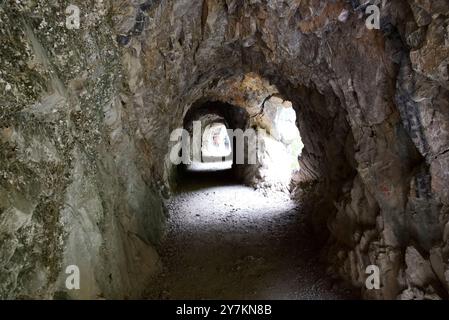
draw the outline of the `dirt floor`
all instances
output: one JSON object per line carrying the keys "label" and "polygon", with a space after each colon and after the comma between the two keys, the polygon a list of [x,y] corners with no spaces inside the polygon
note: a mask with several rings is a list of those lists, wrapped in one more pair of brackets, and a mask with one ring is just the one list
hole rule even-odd
{"label": "dirt floor", "polygon": [[237,184],[230,179],[231,173],[229,171],[193,173],[186,177],[187,181],[168,204],[170,215],[168,235],[160,249],[164,269],[153,285],[147,297],[153,299],[350,299],[357,298],[356,292],[344,288],[341,283],[326,276],[325,267],[319,263],[317,256],[319,251],[296,205],[285,193],[275,193],[265,194],[248,187]]}

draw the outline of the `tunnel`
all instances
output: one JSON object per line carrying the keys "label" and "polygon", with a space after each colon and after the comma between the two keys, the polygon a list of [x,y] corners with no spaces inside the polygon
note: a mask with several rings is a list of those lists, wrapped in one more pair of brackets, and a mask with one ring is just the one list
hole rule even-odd
{"label": "tunnel", "polygon": [[447,1],[398,0],[394,1],[309,1],[167,0],[49,1],[39,0],[0,4],[0,175],[0,299],[185,299],[352,300],[356,299],[445,300],[449,298],[449,5]]}
{"label": "tunnel", "polygon": [[290,197],[292,178],[300,172],[298,161],[303,146],[296,121],[296,115],[291,102],[272,95],[267,91],[253,108],[245,108],[226,103],[201,99],[190,107],[184,116],[183,127],[188,134],[179,136],[180,140],[173,141],[183,146],[182,150],[173,149],[181,161],[176,168],[177,176],[176,189],[167,206],[169,211],[169,228],[160,253],[166,271],[155,281],[155,286],[146,294],[152,299],[267,299],[347,299],[360,297],[357,292],[337,278],[329,276],[325,277],[326,269],[317,253],[322,245],[317,239],[295,201]]}

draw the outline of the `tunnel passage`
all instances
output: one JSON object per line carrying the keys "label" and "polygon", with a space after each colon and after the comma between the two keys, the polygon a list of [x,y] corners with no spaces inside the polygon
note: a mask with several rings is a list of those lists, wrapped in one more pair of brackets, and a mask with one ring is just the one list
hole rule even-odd
{"label": "tunnel passage", "polygon": [[202,145],[201,150],[201,158],[203,162],[214,162],[215,158],[224,161],[232,154],[231,142],[228,133],[228,129],[224,123],[220,122],[213,122],[205,127],[202,137],[201,141]]}
{"label": "tunnel passage", "polygon": [[[297,114],[307,114],[294,108],[292,103],[264,90],[256,96],[253,84],[252,89],[241,91],[242,95],[255,97],[254,101],[237,106],[229,103],[201,99],[190,106],[184,117],[183,125],[188,134],[179,137],[191,147],[182,149],[179,156],[186,150],[189,162],[178,164],[177,188],[168,203],[168,233],[161,246],[160,252],[164,268],[163,274],[156,279],[154,287],[146,293],[151,298],[185,298],[208,299],[212,298],[295,299],[344,299],[358,297],[357,293],[341,282],[326,273],[327,266],[319,259],[323,243],[319,241],[304,212],[291,197],[292,178],[300,176],[299,161],[303,147],[297,124],[309,119],[297,120]],[[213,156],[208,148],[209,143],[214,143],[213,127],[217,132],[228,129],[229,151]],[[249,135],[242,139],[233,135],[232,130],[249,130],[253,130],[255,141]],[[306,111],[309,106],[307,102],[309,92],[305,91],[301,101]],[[243,81],[260,81],[258,75],[247,75]],[[243,163],[238,161],[239,148],[244,151]],[[325,108],[324,96],[321,105],[317,105],[315,96],[314,107]],[[220,167],[217,163],[228,163],[228,167]],[[194,153],[195,142],[198,154],[196,160]],[[195,141],[195,130],[200,137]],[[305,177],[313,169],[309,167]],[[249,160],[254,155],[254,164]]]}
{"label": "tunnel passage", "polygon": [[[296,124],[296,114],[290,102],[268,95],[259,107],[259,111],[250,110],[227,103],[216,101],[197,102],[191,106],[184,118],[183,124],[189,135],[189,139],[183,141],[185,147],[180,151],[181,157],[183,152],[188,153],[189,157],[184,158],[178,169],[179,173],[190,171],[208,170],[230,168],[229,174],[242,183],[259,187],[275,187],[287,190],[291,182],[292,175],[299,170],[298,160],[303,147],[299,131]],[[211,150],[214,150],[220,154],[214,154]]]}
{"label": "tunnel passage", "polygon": [[[180,136],[184,145],[190,146],[179,151],[179,157],[183,158],[183,152],[187,152],[189,162],[178,164],[177,187],[167,204],[169,218],[167,234],[160,246],[160,253],[164,269],[146,292],[146,297],[153,299],[347,299],[358,297],[358,293],[334,277],[326,274],[326,265],[321,262],[319,254],[322,243],[316,241],[313,231],[296,201],[291,199],[289,187],[295,174],[299,174],[299,157],[303,147],[296,121],[296,113],[291,102],[274,96],[259,97],[261,103],[257,112],[219,101],[195,102],[185,114],[183,125],[188,135]],[[236,136],[232,131],[253,129],[256,139],[252,140],[249,135],[243,139]],[[239,148],[245,152],[242,163],[238,161]],[[253,153],[256,157],[254,164],[249,160]],[[194,155],[195,142],[198,155]],[[199,137],[195,140],[195,130]],[[252,150],[250,143],[256,144]]]}
{"label": "tunnel passage", "polygon": [[[249,127],[249,114],[245,109],[226,103],[218,101],[207,101],[194,103],[184,117],[183,126],[188,131],[190,138],[190,148],[185,148],[189,154],[189,158],[187,162],[182,164],[180,170],[189,171],[216,167],[231,169],[228,173],[238,180],[237,165],[234,156],[236,147],[235,140],[231,132],[236,129],[245,130]],[[226,151],[222,151],[223,155],[208,154],[209,150],[214,144],[213,137],[208,136],[211,132],[211,127],[220,124],[223,129],[220,134],[223,140],[221,144]]]}
{"label": "tunnel passage", "polygon": [[[316,250],[327,263],[329,272],[339,275],[361,290],[364,298],[389,299],[434,299],[449,297],[449,77],[448,2],[412,0],[381,1],[379,30],[366,28],[365,2],[344,0],[274,1],[175,0],[171,1],[76,1],[83,15],[80,30],[73,30],[63,27],[64,3],[49,6],[46,0],[10,2],[0,7],[1,35],[0,126],[0,298],[30,297],[111,298],[138,297],[151,285],[151,278],[162,270],[158,252],[170,214],[164,203],[172,199],[177,167],[169,161],[171,131],[182,127],[185,114],[193,106],[216,101],[245,109],[258,129],[267,125],[258,115],[263,105],[265,111],[272,98],[291,101],[304,147],[290,190],[303,215],[310,221],[310,229],[288,223],[296,232],[315,230],[313,240],[324,239]],[[264,167],[242,166],[236,176],[258,190],[282,188]],[[66,291],[64,269],[75,262],[80,269],[84,284],[79,291]],[[381,287],[372,291],[365,287],[366,267],[379,266]],[[245,261],[267,267],[251,253]],[[286,240],[285,248],[295,251],[295,237]],[[243,228],[229,244],[236,245],[244,237]],[[254,245],[259,239],[255,230],[250,230]],[[275,215],[265,223],[269,226],[276,222]],[[270,205],[256,197],[259,205]],[[177,211],[186,210],[180,201]],[[245,269],[236,260],[235,268]],[[210,198],[200,196],[201,204]],[[260,232],[269,239],[270,232]],[[224,221],[212,220],[216,226]],[[276,206],[265,211],[276,212]]]}

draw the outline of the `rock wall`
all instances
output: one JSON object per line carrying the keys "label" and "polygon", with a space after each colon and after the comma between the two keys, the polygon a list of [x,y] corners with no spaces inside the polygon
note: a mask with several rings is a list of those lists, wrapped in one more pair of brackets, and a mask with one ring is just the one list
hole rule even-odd
{"label": "rock wall", "polygon": [[[101,7],[93,7],[83,2],[78,3],[83,15],[80,30],[70,30],[65,27],[65,10],[69,3],[62,1],[50,4],[46,1],[19,1],[2,5],[0,9],[2,47],[1,52],[0,165],[0,298],[111,298],[138,297],[151,276],[159,267],[159,261],[154,248],[160,238],[165,217],[160,194],[146,157],[147,145],[140,139],[136,122],[138,117],[128,100],[122,81],[123,73],[121,57],[110,27],[107,14]],[[81,276],[80,290],[67,291],[65,286],[66,268],[70,265],[78,265]]]}
{"label": "rock wall", "polygon": [[[323,238],[331,236],[325,253],[334,270],[361,288],[367,298],[447,298],[448,288],[449,125],[448,30],[449,4],[445,1],[409,0],[387,1],[381,9],[381,30],[367,30],[365,8],[359,1],[279,0],[275,1],[197,0],[155,0],[139,1],[111,0],[89,4],[73,0],[83,13],[80,30],[67,30],[63,25],[66,2],[49,5],[41,1],[1,6],[2,36],[7,42],[1,49],[1,117],[0,234],[2,241],[0,291],[2,296],[15,297],[20,295],[50,297],[58,290],[65,264],[74,259],[79,245],[85,253],[82,260],[92,280],[92,293],[111,297],[122,293],[138,295],[142,281],[136,282],[135,274],[150,276],[157,267],[157,258],[150,243],[156,243],[162,232],[164,217],[160,194],[166,195],[175,172],[168,159],[170,131],[182,127],[185,112],[199,100],[220,101],[243,107],[259,106],[273,92],[292,102],[305,148],[300,159],[301,172],[295,179],[298,198]],[[370,263],[380,266],[382,289],[364,290],[365,269]],[[248,73],[257,75],[266,85],[261,85]],[[111,256],[121,261],[110,265]],[[40,293],[32,289],[43,287]]]}

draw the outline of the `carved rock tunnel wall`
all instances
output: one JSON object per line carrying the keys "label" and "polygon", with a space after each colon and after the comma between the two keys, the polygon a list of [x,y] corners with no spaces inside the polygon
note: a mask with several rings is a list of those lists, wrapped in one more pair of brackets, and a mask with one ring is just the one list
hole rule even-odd
{"label": "carved rock tunnel wall", "polygon": [[[176,179],[176,171],[168,160],[170,131],[182,126],[186,110],[199,101],[219,101],[243,108],[251,115],[258,113],[267,96],[292,101],[304,145],[294,192],[317,231],[327,242],[322,251],[331,269],[361,288],[366,298],[447,298],[449,286],[448,257],[449,151],[449,39],[447,31],[449,8],[447,1],[404,0],[387,2],[381,11],[381,30],[366,29],[364,7],[357,1],[246,1],[192,0],[138,1],[112,0],[99,4],[73,0],[83,14],[79,31],[64,27],[66,0],[51,4],[41,1],[3,5],[0,9],[2,45],[1,49],[0,168],[0,297],[137,298],[161,266],[155,249],[164,232],[165,212],[163,203]],[[78,264],[85,282],[80,291],[64,291],[65,265]],[[364,290],[365,266],[375,264],[381,269],[381,290]]]}

